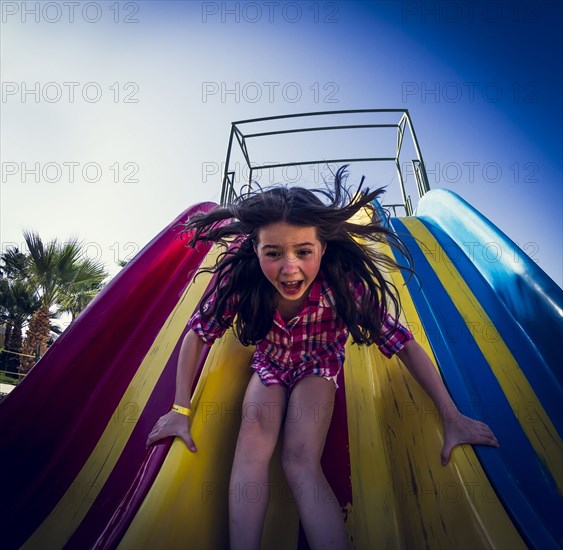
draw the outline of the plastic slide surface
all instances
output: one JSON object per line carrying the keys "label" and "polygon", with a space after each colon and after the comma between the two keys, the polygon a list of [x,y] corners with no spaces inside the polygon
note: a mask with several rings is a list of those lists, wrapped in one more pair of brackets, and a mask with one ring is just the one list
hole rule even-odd
{"label": "plastic slide surface", "polygon": [[[374,347],[348,346],[346,365],[340,376],[333,418],[323,457],[323,468],[344,511],[351,544],[353,548],[559,548],[563,543],[561,372],[556,353],[561,348],[563,300],[561,290],[503,234],[456,195],[438,190],[424,196],[414,218],[391,219],[391,226],[406,242],[415,260],[416,274],[405,286],[403,272],[389,273],[400,292],[405,322],[431,357],[461,412],[490,424],[502,447],[457,447],[447,468],[440,465],[442,430],[433,404],[397,359],[388,360]],[[248,367],[253,349],[241,346],[230,331],[212,347],[198,375],[193,400],[192,434],[199,450],[191,454],[179,440],[145,450],[145,438],[159,416],[168,410],[174,397],[175,365],[188,318],[206,289],[209,275],[193,276],[198,267],[214,263],[213,251],[187,249],[174,228],[191,213],[212,206],[204,203],[186,211],[148,245],[95,300],[0,407],[3,485],[0,500],[5,513],[3,548],[228,548],[228,491],[240,500],[270,499],[262,543],[264,548],[306,548],[295,505],[281,470],[278,448],[272,461],[268,486],[229,487],[229,476],[240,419],[258,411],[241,409],[242,398],[251,373]],[[298,421],[299,411],[288,411],[287,421]],[[547,332],[540,330],[540,322],[549,324]]]}

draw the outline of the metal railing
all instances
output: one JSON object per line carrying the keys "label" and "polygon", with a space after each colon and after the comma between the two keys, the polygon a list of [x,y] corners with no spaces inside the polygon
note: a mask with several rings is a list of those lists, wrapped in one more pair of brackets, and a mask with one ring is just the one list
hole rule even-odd
{"label": "metal railing", "polygon": [[[232,123],[225,161],[220,202],[223,206],[232,202],[236,197],[252,190],[253,177],[257,171],[271,169],[305,165],[338,164],[361,162],[394,162],[396,168],[402,200],[402,204],[382,205],[386,207],[391,207],[396,214],[396,207],[402,207],[407,215],[413,215],[412,200],[405,187],[405,180],[400,160],[404,137],[408,134],[411,138],[417,158],[411,160],[419,199],[429,190],[428,178],[418,142],[408,110],[404,109],[361,109],[303,113],[274,116],[237,121]],[[371,156],[323,159],[312,159],[296,162],[273,163],[253,166],[248,149],[247,140],[279,135],[309,132],[367,129],[396,128],[396,140],[395,156],[387,157]],[[374,113],[392,113],[397,115],[398,121],[394,123],[360,124],[343,124],[320,126],[308,126],[244,134],[245,125],[276,121],[304,119],[310,121],[313,117],[363,114],[368,115]],[[248,179],[236,192],[235,187],[235,172],[230,165],[235,139],[248,169]]]}

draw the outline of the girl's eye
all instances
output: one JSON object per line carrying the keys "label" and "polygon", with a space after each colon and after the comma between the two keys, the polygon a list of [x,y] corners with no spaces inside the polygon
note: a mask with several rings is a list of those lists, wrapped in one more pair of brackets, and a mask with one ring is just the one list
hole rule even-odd
{"label": "girl's eye", "polygon": [[272,251],[268,252],[266,252],[265,256],[271,259],[276,259],[280,257],[282,255],[278,252]]}
{"label": "girl's eye", "polygon": [[306,257],[312,254],[312,250],[305,249],[297,251],[297,256],[300,257]]}

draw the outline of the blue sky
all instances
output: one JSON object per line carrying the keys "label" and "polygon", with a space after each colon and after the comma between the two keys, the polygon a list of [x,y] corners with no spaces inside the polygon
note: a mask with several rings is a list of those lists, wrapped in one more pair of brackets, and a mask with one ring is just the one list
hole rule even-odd
{"label": "blue sky", "polygon": [[[410,111],[428,170],[431,187],[446,187],[460,194],[527,251],[558,284],[562,286],[562,98],[561,3],[553,1],[477,1],[432,2],[82,2],[71,15],[67,3],[48,2],[50,8],[37,10],[35,2],[3,2],[0,47],[2,89],[0,150],[2,165],[0,238],[3,248],[22,241],[23,228],[36,229],[45,239],[75,235],[88,244],[89,255],[103,260],[114,274],[116,258],[130,258],[188,205],[205,200],[219,200],[220,166],[224,158],[231,121],[286,113],[361,108],[406,108]],[[322,151],[324,144],[317,141],[296,145],[300,151]],[[368,170],[369,185],[393,183]],[[269,160],[280,158],[289,151],[272,149]],[[342,148],[355,146],[355,140],[342,138]],[[362,175],[359,167],[351,171],[354,179]]]}

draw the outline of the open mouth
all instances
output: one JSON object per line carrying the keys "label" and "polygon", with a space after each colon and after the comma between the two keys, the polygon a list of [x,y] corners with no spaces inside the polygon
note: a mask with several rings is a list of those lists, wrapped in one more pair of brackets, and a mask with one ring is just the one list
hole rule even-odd
{"label": "open mouth", "polygon": [[300,290],[302,286],[303,282],[301,279],[300,281],[282,282],[281,281],[281,285],[285,291],[291,294],[292,293],[298,293]]}

